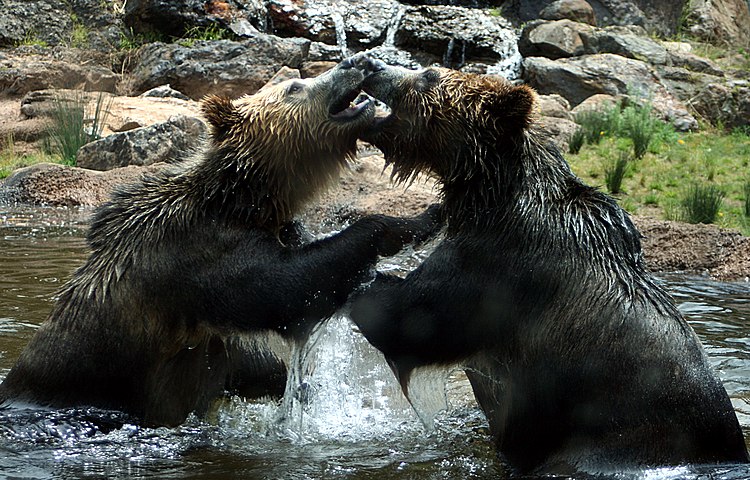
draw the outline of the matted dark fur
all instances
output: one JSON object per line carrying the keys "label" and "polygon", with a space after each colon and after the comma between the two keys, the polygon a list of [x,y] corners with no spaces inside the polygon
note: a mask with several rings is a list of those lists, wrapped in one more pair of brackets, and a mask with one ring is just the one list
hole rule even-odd
{"label": "matted dark fur", "polygon": [[[235,101],[218,97],[207,98],[202,105],[212,133],[203,151],[168,170],[121,189],[94,216],[88,236],[92,254],[61,291],[49,317],[28,344],[0,387],[0,402],[6,405],[29,403],[54,407],[89,406],[123,411],[146,425],[176,425],[191,412],[201,413],[227,387],[244,396],[283,392],[285,365],[269,345],[270,332],[286,338],[303,338],[314,323],[331,315],[366,277],[380,255],[393,254],[405,243],[424,236],[436,227],[433,213],[412,220],[380,216],[365,217],[335,236],[310,243],[292,217],[335,180],[355,150],[357,136],[372,122],[373,112],[370,103],[349,104],[359,92],[362,75],[348,60],[316,79],[288,81]],[[255,335],[243,342],[237,334]]]}
{"label": "matted dark fur", "polygon": [[422,172],[438,177],[449,229],[446,238],[422,265],[402,280],[382,276],[354,302],[352,317],[369,341],[383,352],[406,390],[412,369],[423,366],[463,363],[499,451],[514,473],[613,472],[687,463],[748,462],[742,432],[726,392],[711,368],[699,340],[669,296],[644,266],[638,233],[625,212],[612,199],[578,180],[558,150],[534,128],[535,93],[526,86],[514,86],[501,79],[434,68],[412,72],[372,61],[361,62],[369,73],[363,88],[390,106],[393,112],[364,137],[383,151],[397,178],[405,181]]}

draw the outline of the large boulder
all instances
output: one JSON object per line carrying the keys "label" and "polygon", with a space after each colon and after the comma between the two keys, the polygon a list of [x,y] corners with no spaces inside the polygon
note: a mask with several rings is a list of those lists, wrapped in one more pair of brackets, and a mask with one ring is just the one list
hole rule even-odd
{"label": "large boulder", "polygon": [[419,61],[424,64],[437,62],[447,66],[483,73],[501,74],[507,78],[517,78],[521,58],[518,52],[516,33],[508,21],[485,10],[443,6],[421,6],[408,8],[403,16],[395,36],[395,45],[413,53],[419,52],[427,55]]}
{"label": "large boulder", "polygon": [[90,169],[104,171],[131,165],[143,166],[161,162],[169,162],[182,159],[185,153],[198,149],[204,140],[207,130],[205,123],[194,117],[178,116],[172,118],[165,122],[110,135],[98,140],[88,143],[79,149],[76,160],[77,166]]}
{"label": "large boulder", "polygon": [[[600,26],[619,25],[641,25],[649,31],[653,31],[665,36],[675,35],[681,24],[684,0],[593,0],[588,3],[593,7],[596,24]],[[556,0],[507,0],[502,7],[503,15],[519,24],[541,18],[556,19],[551,13]],[[544,10],[549,8],[544,17],[540,16]]]}
{"label": "large boulder", "polygon": [[[81,48],[93,48],[109,51],[119,41],[120,21],[110,3],[96,0],[3,0],[0,3],[0,47],[12,46],[24,43],[35,42],[50,45],[68,45],[72,43]],[[77,35],[72,35],[75,29]]]}
{"label": "large boulder", "polygon": [[697,128],[697,121],[688,111],[684,104],[668,90],[657,73],[647,63],[613,54],[600,54],[555,60],[539,57],[529,57],[524,60],[524,79],[541,94],[559,93],[575,106],[594,94],[628,95],[650,101],[656,111],[665,119],[670,120],[677,129],[683,131]]}
{"label": "large boulder", "polygon": [[686,22],[690,33],[707,42],[723,45],[736,45],[746,47],[750,46],[750,3],[745,0],[689,0],[688,5]]}
{"label": "large boulder", "polygon": [[66,49],[61,47],[49,48],[36,46],[32,47],[21,47],[0,53],[0,95],[11,96],[19,96],[31,91],[52,88],[80,89],[113,92],[117,90],[121,75],[115,73],[108,67],[98,63],[96,55],[73,49]]}
{"label": "large boulder", "polygon": [[101,172],[56,164],[42,163],[16,170],[0,184],[0,201],[39,205],[62,206],[96,206],[108,200],[114,187],[120,184],[134,181],[146,173],[160,170],[164,164],[158,164],[147,167],[126,167],[106,172]]}
{"label": "large boulder", "polygon": [[665,47],[648,37],[646,31],[639,27],[622,27],[615,26],[602,29],[583,30],[581,36],[585,52],[589,54],[606,53],[611,53],[657,65],[666,64],[669,58]]}
{"label": "large boulder", "polygon": [[265,32],[267,25],[267,16],[265,6],[261,0],[127,0],[124,7],[124,23],[136,33],[147,33],[156,32],[161,34],[180,37],[194,27],[209,27],[217,24],[227,28],[237,35],[244,36],[260,30]]}
{"label": "large boulder", "polygon": [[590,4],[585,0],[556,0],[543,8],[539,14],[540,18],[547,20],[559,20],[566,19],[595,26],[596,20],[594,11]]}
{"label": "large boulder", "polygon": [[270,0],[268,4],[269,14],[273,27],[273,33],[282,36],[297,36],[335,46],[344,56],[347,52],[371,48],[385,42],[389,28],[397,26],[399,16],[403,14],[404,7],[394,0],[372,0],[365,2],[354,0],[342,0],[334,3],[321,0]]}
{"label": "large boulder", "polygon": [[581,55],[585,53],[582,35],[593,35],[595,29],[590,25],[563,19],[549,22],[543,21],[531,22],[524,27],[519,40],[518,47],[521,54],[526,57],[533,56],[541,56],[554,59]]}
{"label": "large boulder", "polygon": [[281,67],[300,68],[309,51],[310,41],[303,39],[287,39],[264,34],[258,34],[253,37],[240,41],[219,40],[215,41],[200,41],[191,46],[156,42],[142,47],[134,61],[133,88],[136,94],[160,85],[167,84],[196,100],[210,93],[227,95],[233,97],[254,93],[268,81]]}

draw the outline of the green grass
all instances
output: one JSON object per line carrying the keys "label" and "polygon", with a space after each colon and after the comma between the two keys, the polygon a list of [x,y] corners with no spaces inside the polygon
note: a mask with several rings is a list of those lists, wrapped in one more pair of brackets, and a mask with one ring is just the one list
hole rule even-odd
{"label": "green grass", "polygon": [[[728,134],[714,128],[707,127],[699,132],[679,134],[656,130],[654,142],[641,160],[633,162],[633,168],[623,179],[621,188],[625,194],[621,194],[619,200],[623,206],[627,204],[629,213],[655,215],[665,218],[678,216],[681,198],[687,186],[694,184],[715,185],[725,194],[721,209],[717,214],[716,223],[723,227],[740,229],[745,235],[750,235],[750,225],[745,214],[747,176],[750,171],[750,136],[741,128]],[[574,172],[590,185],[602,186],[605,176],[604,171],[605,159],[617,159],[627,139],[606,136],[599,144],[587,145],[577,154],[568,154],[567,158]]]}
{"label": "green grass", "polygon": [[8,176],[15,170],[35,164],[40,163],[62,163],[59,156],[42,153],[26,154],[22,154],[17,149],[13,137],[10,136],[0,141],[0,179],[4,179]]}
{"label": "green grass", "polygon": [[725,194],[720,188],[712,184],[706,184],[694,183],[689,186],[680,199],[680,214],[679,219],[689,223],[695,224],[699,223],[710,224],[715,223],[722,205]]}
{"label": "green grass", "polygon": [[112,101],[112,97],[100,92],[96,98],[93,110],[89,108],[89,98],[84,92],[77,92],[70,98],[55,97],[53,110],[44,149],[46,153],[58,155],[66,165],[75,165],[77,153],[80,148],[87,143],[100,137]]}
{"label": "green grass", "polygon": [[217,24],[212,24],[206,27],[192,27],[185,31],[185,33],[182,38],[176,39],[176,43],[186,47],[192,47],[196,41],[217,40],[233,39],[234,35],[231,31]]}

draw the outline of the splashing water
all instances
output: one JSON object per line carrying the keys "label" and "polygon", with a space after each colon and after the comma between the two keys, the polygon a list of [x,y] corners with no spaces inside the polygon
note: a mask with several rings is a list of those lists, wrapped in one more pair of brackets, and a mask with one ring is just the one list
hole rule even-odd
{"label": "splashing water", "polygon": [[285,435],[297,441],[308,441],[317,438],[361,438],[376,435],[388,435],[395,425],[410,423],[415,428],[419,427],[416,415],[401,393],[399,386],[381,354],[368,343],[347,317],[337,316],[315,328],[307,342],[293,347],[292,356],[284,399],[279,409],[278,422]]}

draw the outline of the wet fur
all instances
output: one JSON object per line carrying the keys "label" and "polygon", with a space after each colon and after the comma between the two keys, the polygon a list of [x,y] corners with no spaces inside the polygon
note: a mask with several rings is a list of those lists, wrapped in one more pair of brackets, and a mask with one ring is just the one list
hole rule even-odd
{"label": "wet fur", "polygon": [[345,302],[349,293],[368,277],[379,255],[395,253],[403,244],[434,229],[433,214],[413,220],[378,216],[365,217],[338,234],[312,243],[292,217],[337,177],[354,150],[357,136],[370,120],[366,115],[342,124],[329,118],[330,107],[357,90],[363,74],[344,64],[315,79],[289,81],[235,101],[217,97],[206,98],[203,105],[212,135],[203,151],[177,165],[119,190],[94,215],[88,237],[91,255],[62,289],[47,321],[38,330],[0,387],[0,402],[6,405],[25,403],[57,407],[84,406],[121,410],[145,425],[177,425],[191,412],[202,414],[225,389],[247,396],[282,393],[286,367],[273,346],[279,339],[302,340],[313,325],[330,315]]}
{"label": "wet fur", "polygon": [[407,180],[419,173],[430,173],[439,179],[449,228],[447,237],[421,266],[404,279],[381,277],[354,303],[352,317],[371,343],[383,352],[406,387],[412,369],[427,365],[463,363],[477,399],[486,414],[498,449],[515,473],[613,472],[646,467],[690,463],[746,462],[748,458],[740,428],[725,389],[711,369],[698,339],[670,298],[644,267],[639,234],[626,214],[612,199],[579,181],[558,151],[533,127],[534,93],[526,87],[515,87],[499,79],[436,69],[408,73],[389,67],[366,78],[365,89],[391,106],[394,115],[365,137],[384,152],[398,179]]}

